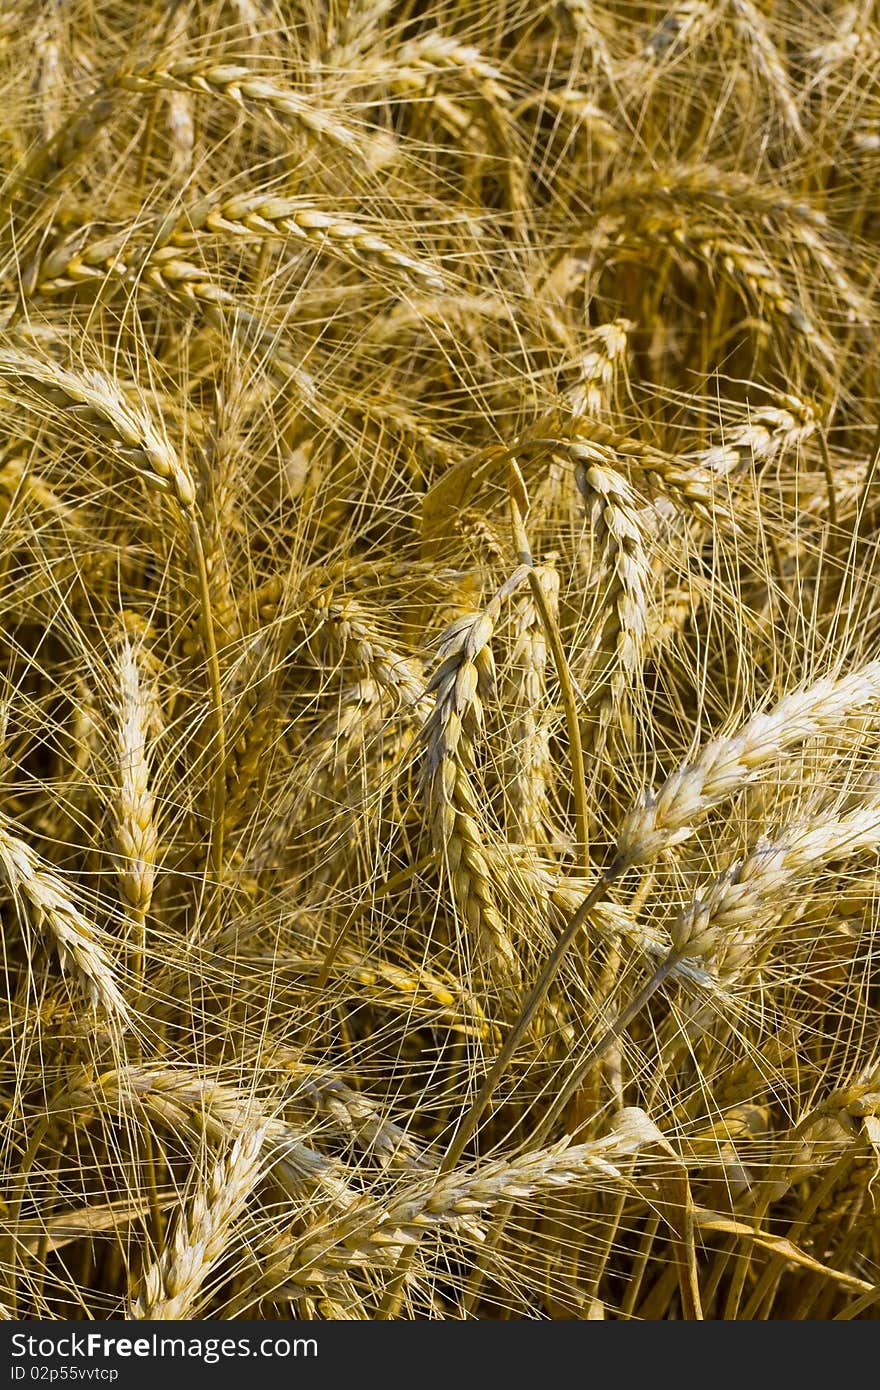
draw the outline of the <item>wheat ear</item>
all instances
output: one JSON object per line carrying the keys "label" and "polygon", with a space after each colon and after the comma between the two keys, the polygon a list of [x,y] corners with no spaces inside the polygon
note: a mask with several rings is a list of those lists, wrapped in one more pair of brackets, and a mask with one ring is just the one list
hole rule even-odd
{"label": "wheat ear", "polygon": [[880,697],[880,661],[874,661],[845,676],[825,678],[787,694],[768,712],[755,715],[738,733],[712,740],[703,746],[694,761],[676,769],[656,793],[650,792],[624,817],[618,837],[615,864],[618,868],[648,863],[690,837],[698,820],[753,779],[763,768],[778,761],[787,750],[822,732],[839,729],[849,716],[874,704]]}
{"label": "wheat ear", "polygon": [[92,241],[84,240],[82,231],[64,241],[32,269],[30,289],[46,294],[110,276],[123,279],[136,278],[149,286],[195,303],[235,306],[234,296],[212,282],[205,268],[186,258],[208,233],[258,241],[273,238],[291,239],[359,267],[375,266],[392,271],[426,290],[445,291],[446,283],[438,268],[405,252],[362,223],[299,198],[286,198],[263,190],[222,198],[212,194],[176,216],[173,225],[166,220],[151,224],[155,243],[140,253],[132,243],[132,230]]}
{"label": "wheat ear", "polygon": [[494,665],[490,643],[503,600],[527,576],[527,569],[523,565],[483,611],[456,618],[440,640],[438,666],[426,689],[435,697],[434,708],[423,729],[424,755],[423,785],[429,809],[433,842],[449,873],[454,897],[465,925],[499,983],[508,988],[519,976],[516,955],[495,904],[490,877],[481,841],[478,805],[469,776],[475,740],[483,720],[483,700],[494,686]]}
{"label": "wheat ear", "polygon": [[97,1081],[87,1078],[69,1094],[69,1102],[73,1107],[118,1106],[138,1115],[145,1111],[176,1132],[194,1131],[215,1143],[224,1142],[231,1130],[243,1132],[251,1122],[264,1129],[272,1152],[272,1177],[295,1202],[316,1191],[331,1206],[344,1211],[356,1198],[343,1176],[341,1166],[304,1143],[301,1131],[279,1119],[256,1114],[252,1098],[243,1091],[216,1081],[194,1068],[133,1065],[121,1070],[104,1073]]}
{"label": "wheat ear", "polygon": [[307,135],[334,145],[355,161],[374,167],[387,163],[396,151],[391,137],[353,129],[318,103],[267,76],[237,64],[207,62],[199,57],[162,64],[158,63],[118,71],[111,84],[130,91],[166,90],[200,92],[227,100],[243,109],[262,109],[285,126],[291,124],[298,127]]}
{"label": "wheat ear", "polygon": [[847,858],[858,853],[875,852],[880,844],[880,806],[867,804],[839,817],[819,818],[786,827],[771,838],[764,838],[742,859],[698,889],[691,901],[677,916],[671,928],[672,947],[684,957],[714,956],[725,973],[736,970],[747,958],[762,928],[772,922],[777,912],[777,901],[798,878],[835,860]]}
{"label": "wheat ear", "polygon": [[[515,620],[515,635],[510,676],[507,681],[507,703],[513,714],[505,788],[509,804],[513,837],[524,844],[540,844],[552,819],[548,795],[554,783],[554,771],[550,751],[550,727],[547,708],[547,640],[534,597],[527,596],[519,600]],[[536,567],[536,574],[551,612],[558,618],[560,579],[554,567],[549,564]]]}
{"label": "wheat ear", "polygon": [[[613,717],[625,711],[628,699],[639,694],[642,687],[642,666],[646,634],[650,570],[645,532],[636,497],[628,482],[605,463],[602,453],[584,442],[570,445],[569,453],[575,464],[575,478],[595,534],[601,542],[601,562],[608,577],[602,595],[603,604],[612,611],[613,667],[610,678],[610,698],[600,706],[600,735],[604,735]],[[587,657],[592,664],[602,649],[609,625],[607,620],[597,632]]]}
{"label": "wheat ear", "polygon": [[223,1159],[216,1163],[204,1181],[199,1182],[178,1223],[172,1240],[142,1275],[142,1287],[130,1310],[131,1319],[174,1320],[192,1317],[199,1304],[200,1296],[213,1267],[226,1251],[229,1230],[245,1209],[249,1197],[263,1174],[262,1150],[266,1136],[265,1128],[257,1128],[235,1140]]}
{"label": "wheat ear", "polygon": [[288,1245],[289,1280],[300,1287],[331,1282],[338,1274],[360,1266],[382,1266],[405,1251],[410,1259],[420,1240],[434,1230],[451,1224],[462,1231],[461,1218],[471,1218],[504,1203],[574,1186],[619,1184],[623,1177],[615,1162],[635,1154],[645,1141],[633,1111],[623,1111],[614,1129],[604,1138],[573,1146],[568,1136],[554,1145],[523,1154],[512,1160],[488,1161],[472,1169],[456,1169],[431,1183],[427,1179],[381,1206],[364,1203],[339,1221],[312,1230],[292,1248]]}
{"label": "wheat ear", "polygon": [[730,9],[736,26],[754,59],[756,67],[772,92],[782,115],[791,132],[801,140],[804,135],[803,126],[792,93],[788,76],[778,50],[768,30],[764,15],[751,0],[729,0]]}
{"label": "wheat ear", "polygon": [[729,474],[753,461],[756,466],[762,466],[792,450],[815,433],[817,421],[811,404],[791,395],[779,397],[778,405],[759,407],[747,422],[737,426],[727,434],[722,443],[686,456],[700,466],[720,474]]}
{"label": "wheat ear", "polygon": [[577,364],[578,381],[569,391],[567,398],[572,415],[576,417],[584,415],[600,418],[608,414],[613,399],[615,382],[621,363],[625,360],[630,333],[635,326],[630,320],[619,318],[596,328],[590,336],[591,346],[580,355]]}
{"label": "wheat ear", "polygon": [[152,420],[144,407],[132,403],[113,379],[101,372],[85,369],[76,372],[62,367],[48,358],[41,358],[11,349],[0,349],[0,374],[26,384],[48,403],[110,438],[119,454],[153,485],[174,495],[183,509],[191,509],[195,501],[195,490],[189,471]]}
{"label": "wheat ear", "polygon": [[136,975],[141,978],[144,958],[144,923],[151,904],[155,879],[158,842],[149,749],[151,736],[158,722],[158,706],[149,678],[142,668],[143,654],[127,633],[119,646],[118,659],[119,694],[117,732],[118,774],[119,781],[115,831],[118,856],[117,869],[124,899],[130,911],[137,941]]}
{"label": "wheat ear", "polygon": [[92,1001],[121,1023],[128,1023],[128,1010],[114,975],[110,959],[100,940],[100,934],[71,900],[64,882],[54,871],[44,864],[33,850],[14,830],[7,817],[0,817],[0,874],[20,911],[22,904],[38,929],[46,929],[54,939],[63,966],[69,961]]}

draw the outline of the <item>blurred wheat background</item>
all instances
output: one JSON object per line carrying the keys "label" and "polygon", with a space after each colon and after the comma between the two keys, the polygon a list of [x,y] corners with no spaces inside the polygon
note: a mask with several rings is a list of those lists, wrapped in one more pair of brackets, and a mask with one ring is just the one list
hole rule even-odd
{"label": "blurred wheat background", "polygon": [[880,8],[875,0],[433,0],[7,0],[0,16],[0,901],[3,931],[0,1300],[8,1318],[872,1319],[880,1302],[880,667],[878,351],[880,252]]}

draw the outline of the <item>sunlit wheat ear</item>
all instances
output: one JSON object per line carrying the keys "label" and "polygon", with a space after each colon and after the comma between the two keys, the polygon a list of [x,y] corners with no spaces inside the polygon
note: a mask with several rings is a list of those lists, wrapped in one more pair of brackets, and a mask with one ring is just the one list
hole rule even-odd
{"label": "sunlit wheat ear", "polygon": [[391,91],[403,98],[414,97],[426,106],[437,100],[445,116],[458,124],[459,109],[449,94],[450,83],[457,78],[474,88],[490,104],[503,106],[510,102],[510,94],[505,85],[503,72],[487,60],[478,47],[438,30],[429,30],[398,46],[373,44],[370,50],[362,53],[357,75],[358,86],[386,84]]}
{"label": "sunlit wheat ear", "polygon": [[62,965],[68,965],[91,1000],[102,1007],[110,1017],[123,1024],[128,1023],[128,1010],[101,932],[74,903],[66,884],[15,831],[6,817],[0,819],[0,876],[18,911],[39,930],[47,933],[57,949]]}
{"label": "sunlit wheat ear", "polygon": [[484,611],[460,617],[446,630],[439,644],[440,661],[426,689],[435,699],[434,709],[422,732],[424,747],[423,788],[430,820],[432,841],[447,870],[456,906],[471,943],[501,986],[507,987],[518,978],[517,957],[496,905],[491,879],[483,850],[479,808],[471,776],[475,743],[483,721],[483,702],[494,689],[494,663],[490,643],[504,597],[527,577],[524,569],[513,577]]}
{"label": "sunlit wheat ear", "polygon": [[[548,704],[548,656],[546,639],[534,599],[528,594],[517,601],[511,667],[504,692],[506,707],[511,710],[510,742],[505,771],[505,789],[510,807],[512,838],[527,844],[540,844],[554,823],[549,800],[555,782],[555,771],[550,752],[550,735],[552,712]],[[560,578],[554,566],[550,564],[538,568],[538,575],[550,610],[558,617]]]}
{"label": "sunlit wheat ear", "polygon": [[586,449],[588,458],[617,473],[622,463],[643,474],[649,486],[669,496],[671,500],[714,525],[729,524],[726,498],[719,488],[719,477],[697,459],[679,458],[673,453],[658,449],[616,429],[597,418],[584,416],[574,417],[574,439],[560,456],[577,469],[580,450]]}
{"label": "sunlit wheat ear", "polygon": [[601,452],[581,443],[570,445],[569,454],[574,460],[577,487],[583,497],[594,544],[598,545],[601,565],[597,605],[600,616],[585,653],[586,662],[592,666],[606,641],[612,649],[609,699],[602,702],[599,712],[599,732],[602,737],[613,719],[620,716],[630,695],[638,702],[642,681],[642,665],[646,632],[650,571],[643,515],[632,489],[624,478],[606,465]]}
{"label": "sunlit wheat ear", "polygon": [[198,1179],[168,1245],[142,1275],[140,1291],[130,1310],[131,1319],[170,1320],[192,1317],[199,1304],[201,1292],[215,1265],[228,1249],[231,1228],[243,1212],[253,1189],[261,1178],[264,1166],[262,1155],[267,1131],[258,1127],[236,1139],[224,1157],[213,1165],[205,1179]]}
{"label": "sunlit wheat ear", "polygon": [[804,134],[800,116],[784,64],[768,28],[764,13],[750,0],[728,0],[736,29],[744,42],[758,73],[771,93],[786,124],[793,135],[802,140]]}
{"label": "sunlit wheat ear", "polygon": [[226,100],[245,110],[265,111],[269,116],[285,125],[293,124],[309,137],[336,147],[348,156],[373,168],[379,168],[393,158],[396,152],[393,140],[387,135],[354,129],[324,106],[266,75],[261,75],[244,66],[232,63],[210,63],[198,57],[137,68],[123,68],[115,80],[117,85],[131,91],[167,90],[200,92]]}
{"label": "sunlit wheat ear", "polygon": [[138,958],[142,968],[144,949],[143,939],[144,922],[151,905],[155,880],[158,842],[150,750],[160,719],[153,677],[148,668],[141,642],[134,641],[127,632],[119,643],[117,666],[119,687],[117,713],[118,798],[116,804],[115,834],[118,853],[117,871],[124,900],[129,910],[136,937]]}
{"label": "sunlit wheat ear", "polygon": [[308,623],[316,626],[315,640],[318,645],[327,645],[330,665],[338,663],[363,679],[373,681],[388,697],[393,706],[415,707],[423,698],[424,690],[422,674],[417,664],[412,658],[392,649],[377,629],[374,620],[356,599],[323,592],[319,588],[309,603]]}
{"label": "sunlit wheat ear", "polygon": [[[165,110],[172,152],[170,171],[173,178],[186,179],[191,175],[196,136],[193,94],[185,90],[170,90],[167,95]],[[186,6],[182,6],[171,14],[164,38],[169,50],[173,51],[186,44],[190,15]]]}
{"label": "sunlit wheat ear", "polygon": [[729,473],[753,462],[756,467],[761,467],[783,454],[796,448],[813,435],[816,429],[816,415],[810,403],[793,396],[780,397],[778,405],[764,406],[751,413],[747,422],[736,426],[724,435],[723,442],[691,455],[699,464],[717,473]]}
{"label": "sunlit wheat ear", "polygon": [[[298,243],[358,267],[392,274],[425,290],[443,291],[447,286],[440,269],[394,245],[380,232],[346,215],[298,198],[286,198],[269,191],[257,191],[230,196],[209,195],[171,220],[167,218],[117,234],[88,241],[81,232],[64,242],[33,267],[29,284],[31,292],[44,294],[62,291],[74,285],[99,282],[108,276],[134,281],[207,307],[237,304],[234,294],[220,286],[199,257],[210,233],[258,244],[272,238]],[[152,229],[155,243],[144,249],[144,234]]]}
{"label": "sunlit wheat ear", "polygon": [[821,733],[841,730],[850,716],[875,704],[880,696],[880,662],[875,660],[849,675],[825,678],[789,693],[766,713],[754,716],[738,733],[707,742],[693,761],[677,769],[656,792],[647,793],[643,801],[625,816],[618,835],[616,862],[625,867],[651,862],[666,850],[688,839],[701,818],[716,806],[733,795],[768,766],[779,760],[788,750]]}
{"label": "sunlit wheat ear", "polygon": [[17,382],[39,402],[56,409],[58,425],[67,416],[73,422],[108,438],[120,456],[156,487],[173,494],[182,507],[191,508],[196,498],[191,475],[142,405],[132,403],[112,378],[96,370],[75,371],[59,366],[49,358],[43,359],[7,348],[0,350],[0,377]]}
{"label": "sunlit wheat ear", "polygon": [[[286,236],[357,264],[376,264],[412,280],[426,288],[441,291],[445,288],[444,278],[436,268],[395,247],[380,234],[343,215],[291,199],[256,192],[216,203],[209,199],[190,211],[189,220],[194,231],[202,229],[242,237]],[[161,274],[161,256],[156,255],[156,268]]]}
{"label": "sunlit wheat ear", "polygon": [[629,320],[620,318],[597,328],[592,336],[593,342],[576,363],[577,383],[568,391],[568,401],[572,414],[599,417],[606,415],[614,402],[615,384],[626,356],[629,332],[636,326]]}
{"label": "sunlit wheat ear", "polygon": [[745,962],[764,929],[773,922],[787,893],[799,882],[833,860],[844,860],[861,853],[875,853],[880,843],[880,808],[870,803],[844,815],[788,825],[772,838],[764,838],[742,859],[698,889],[689,905],[677,916],[671,930],[672,946],[684,955],[710,957],[722,972],[732,972]]}
{"label": "sunlit wheat ear", "polygon": [[635,1156],[646,1138],[641,1111],[623,1111],[613,1129],[603,1138],[576,1146],[567,1138],[550,1147],[522,1153],[511,1158],[486,1162],[473,1169],[457,1169],[431,1182],[426,1178],[393,1196],[379,1211],[365,1203],[334,1226],[314,1229],[301,1242],[288,1247],[288,1277],[293,1284],[332,1283],[337,1274],[387,1264],[403,1250],[414,1250],[422,1239],[446,1226],[485,1239],[477,1218],[498,1205],[565,1188],[614,1188],[623,1181],[619,1161]]}
{"label": "sunlit wheat ear", "polygon": [[126,1113],[169,1128],[174,1133],[187,1134],[214,1144],[221,1143],[233,1132],[254,1125],[264,1130],[272,1153],[271,1170],[274,1180],[295,1203],[314,1193],[335,1210],[344,1210],[356,1197],[345,1179],[343,1166],[305,1143],[302,1128],[262,1113],[246,1090],[219,1083],[199,1069],[145,1065],[105,1073],[94,1083],[89,1077],[73,1089],[68,1098],[73,1107],[99,1106],[106,1114]]}

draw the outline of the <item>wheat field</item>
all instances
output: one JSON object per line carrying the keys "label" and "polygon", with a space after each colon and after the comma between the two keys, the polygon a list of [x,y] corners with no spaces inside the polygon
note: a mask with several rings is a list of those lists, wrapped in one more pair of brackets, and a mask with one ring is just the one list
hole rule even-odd
{"label": "wheat field", "polygon": [[873,1319],[880,1304],[880,414],[880,5],[870,0],[39,0],[7,0],[0,16],[0,902],[3,931],[0,1298],[7,1319]]}

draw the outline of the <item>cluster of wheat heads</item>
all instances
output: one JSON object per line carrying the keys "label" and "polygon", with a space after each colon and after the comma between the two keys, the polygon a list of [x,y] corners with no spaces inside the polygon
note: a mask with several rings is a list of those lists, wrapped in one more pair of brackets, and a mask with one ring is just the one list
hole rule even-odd
{"label": "cluster of wheat heads", "polygon": [[872,1318],[880,1304],[880,916],[879,340],[880,5],[870,0],[221,0],[8,0],[0,17],[0,908],[3,923],[1,1305],[11,1318]]}

